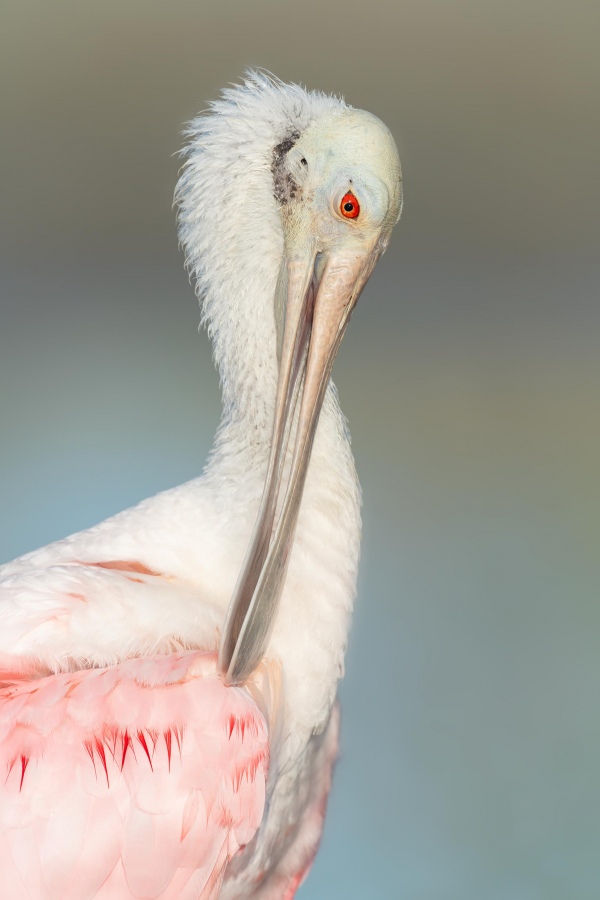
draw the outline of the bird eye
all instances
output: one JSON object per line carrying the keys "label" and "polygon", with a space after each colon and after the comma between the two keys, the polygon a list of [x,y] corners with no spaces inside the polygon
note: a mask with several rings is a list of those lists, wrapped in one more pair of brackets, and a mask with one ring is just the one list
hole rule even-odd
{"label": "bird eye", "polygon": [[350,219],[355,219],[359,216],[360,210],[360,206],[356,197],[351,192],[347,192],[341,200],[340,211],[343,217]]}

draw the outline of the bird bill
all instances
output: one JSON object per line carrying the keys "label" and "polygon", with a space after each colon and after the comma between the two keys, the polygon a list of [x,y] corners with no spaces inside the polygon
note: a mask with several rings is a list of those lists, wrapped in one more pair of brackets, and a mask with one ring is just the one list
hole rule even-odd
{"label": "bird bill", "polygon": [[[250,676],[264,654],[284,582],[318,420],[333,364],[352,311],[383,249],[378,242],[368,249],[347,248],[342,251],[291,253],[285,255],[278,282],[276,304],[282,309],[284,321],[280,346],[280,358],[271,450],[261,505],[250,545],[228,612],[219,659],[221,671],[227,683],[242,683]],[[282,484],[290,455],[289,474],[283,495]]]}

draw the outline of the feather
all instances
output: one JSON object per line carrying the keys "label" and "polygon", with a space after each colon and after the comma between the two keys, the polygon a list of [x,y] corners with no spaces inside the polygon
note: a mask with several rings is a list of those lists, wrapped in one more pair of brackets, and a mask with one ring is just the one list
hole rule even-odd
{"label": "feather", "polygon": [[[0,692],[0,706],[8,720],[11,699],[20,698],[9,723],[13,741],[0,744],[0,765],[10,766],[9,754],[17,753],[16,773],[0,787],[0,823],[2,834],[0,869],[17,873],[37,898],[91,897],[109,878],[116,897],[162,897],[180,869],[204,871],[200,892],[220,875],[220,870],[246,841],[253,837],[263,816],[268,758],[268,734],[265,719],[247,690],[228,690],[216,676],[214,654],[191,653],[130,660],[109,669],[86,669],[18,683]],[[138,699],[163,694],[169,697],[152,719],[164,734],[187,723],[179,761],[170,768],[165,743],[152,739],[153,730],[148,727],[147,704]],[[124,722],[117,712],[124,707],[114,699],[122,694],[132,701],[137,716]],[[82,724],[81,694],[94,701]],[[57,714],[50,728],[46,716],[49,697]],[[248,723],[228,736],[228,720]],[[132,728],[138,749],[132,754]],[[123,764],[123,747],[129,748]],[[30,808],[31,816],[19,815]]]}

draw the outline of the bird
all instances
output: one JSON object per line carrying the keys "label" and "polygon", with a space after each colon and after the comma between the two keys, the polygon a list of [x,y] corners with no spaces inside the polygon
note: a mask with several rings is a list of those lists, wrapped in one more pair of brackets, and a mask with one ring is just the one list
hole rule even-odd
{"label": "bird", "polygon": [[0,865],[3,900],[241,900],[291,900],[309,872],[319,845],[339,742],[338,683],[341,677],[358,569],[361,497],[346,422],[329,374],[355,304],[401,215],[402,177],[396,141],[375,115],[349,106],[341,98],[280,81],[269,73],[251,69],[188,125],[175,197],[180,241],[213,346],[224,408],[209,459],[200,477],[147,500],[91,528],[27,554],[0,567]]}

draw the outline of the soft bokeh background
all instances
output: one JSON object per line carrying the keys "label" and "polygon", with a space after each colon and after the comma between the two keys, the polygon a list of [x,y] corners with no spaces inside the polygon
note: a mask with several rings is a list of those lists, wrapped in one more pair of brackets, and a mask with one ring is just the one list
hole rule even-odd
{"label": "soft bokeh background", "polygon": [[285,79],[336,92],[382,116],[398,138],[404,165],[406,200],[403,222],[359,306],[335,369],[350,425],[365,498],[365,528],[359,599],[343,689],[344,743],[322,849],[301,897],[400,900],[575,900],[600,897],[600,416],[598,211],[600,6],[596,0],[307,0],[300,4],[265,0],[107,0],[88,2],[3,0],[0,25],[2,228],[0,279],[0,562],[73,531],[200,472],[219,414],[218,385],[176,242],[172,203],[181,125],[248,65],[262,65]]}

